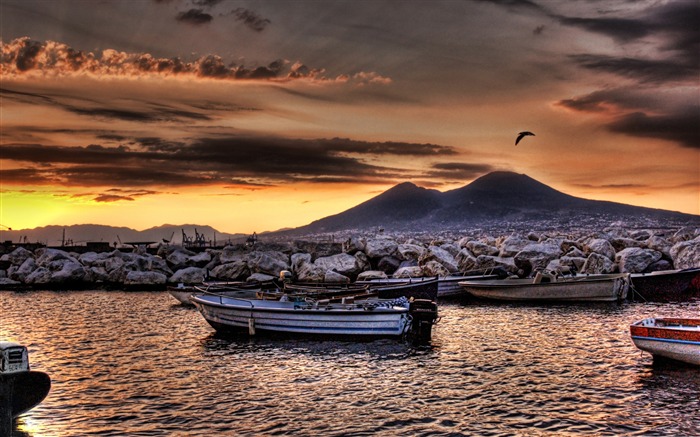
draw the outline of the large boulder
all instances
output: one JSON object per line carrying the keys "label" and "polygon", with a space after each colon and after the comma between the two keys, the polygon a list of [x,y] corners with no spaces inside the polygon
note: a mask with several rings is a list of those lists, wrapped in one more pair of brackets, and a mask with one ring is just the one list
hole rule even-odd
{"label": "large boulder", "polygon": [[262,273],[277,277],[281,271],[290,269],[289,260],[288,256],[284,253],[272,251],[255,251],[248,255],[247,263],[251,273]]}
{"label": "large boulder", "polygon": [[34,254],[30,251],[22,247],[19,247],[7,254],[3,254],[0,258],[0,261],[8,262],[14,266],[19,266],[23,264],[26,260],[30,258],[34,259]]}
{"label": "large boulder", "polygon": [[69,253],[59,249],[46,248],[42,248],[37,250],[36,254],[38,255],[36,259],[36,264],[39,266],[46,267],[51,263],[55,261],[60,261],[65,260],[80,264],[78,260],[69,254]]}
{"label": "large boulder", "polygon": [[452,272],[447,269],[444,265],[439,262],[435,260],[431,260],[422,265],[423,276],[430,277],[435,276],[444,277],[449,276]]}
{"label": "large boulder", "polygon": [[183,248],[177,247],[169,252],[165,258],[169,267],[173,270],[179,270],[192,265],[191,258],[197,254],[193,252]]}
{"label": "large boulder", "polygon": [[551,242],[537,243],[527,245],[519,252],[514,257],[514,262],[518,269],[523,271],[526,276],[535,271],[541,271],[546,270],[548,264],[553,260],[561,257],[561,249],[559,244]]}
{"label": "large boulder", "polygon": [[614,273],[616,266],[611,259],[604,255],[594,252],[589,255],[580,272],[588,274],[593,274]]}
{"label": "large boulder", "polygon": [[485,270],[489,269],[502,268],[510,274],[521,276],[524,276],[524,272],[516,266],[513,257],[497,257],[485,255],[481,255],[476,258],[476,262],[473,270]]}
{"label": "large boulder", "polygon": [[362,271],[362,267],[358,262],[358,257],[346,253],[340,253],[340,254],[324,257],[317,258],[314,264],[321,269],[327,272],[332,271],[344,276],[354,278]]}
{"label": "large boulder", "polygon": [[110,257],[110,253],[106,252],[102,252],[98,253],[94,252],[87,252],[79,255],[78,259],[81,264],[86,267],[104,267],[106,259]]}
{"label": "large boulder", "polygon": [[387,273],[387,274],[391,274],[397,270],[402,264],[402,261],[392,256],[383,256],[377,263],[377,269]]}
{"label": "large boulder", "polygon": [[700,237],[693,240],[678,242],[670,250],[670,252],[675,268],[680,269],[685,269],[689,268],[700,267]]}
{"label": "large boulder", "polygon": [[235,261],[220,265],[211,270],[210,275],[216,279],[225,280],[242,280],[250,275],[250,271],[245,261],[241,260]]}
{"label": "large boulder", "polygon": [[327,270],[324,276],[323,282],[328,283],[335,283],[346,284],[351,282],[350,278],[337,272],[331,270]]}
{"label": "large boulder", "polygon": [[498,248],[494,246],[478,241],[469,241],[465,247],[476,257],[482,255],[497,256],[500,252]]}
{"label": "large boulder", "polygon": [[502,258],[513,257],[519,252],[523,250],[527,246],[532,243],[530,240],[520,235],[516,235],[507,236],[501,243],[499,248],[499,252],[498,256]]}
{"label": "large boulder", "polygon": [[427,250],[424,246],[418,244],[410,243],[404,243],[397,246],[398,257],[402,260],[417,260],[424,256]]}
{"label": "large boulder", "polygon": [[128,285],[132,286],[137,285],[161,285],[166,283],[167,279],[166,275],[157,272],[147,271],[129,271],[126,275],[123,281],[124,285]]}
{"label": "large boulder", "polygon": [[[455,258],[457,262],[457,266],[459,271],[464,272],[474,270],[476,269],[477,257],[472,254],[471,251],[465,248],[460,251]],[[491,256],[490,254],[485,256]]]}
{"label": "large boulder", "polygon": [[290,259],[291,263],[292,272],[296,274],[307,264],[312,264],[312,259],[311,254],[305,253],[296,253],[291,255]]}
{"label": "large boulder", "polygon": [[459,270],[458,263],[453,255],[449,252],[441,247],[432,245],[428,247],[428,251],[419,261],[420,266],[424,266],[431,261],[435,261],[441,264],[447,270],[452,273],[458,272]]}
{"label": "large boulder", "polygon": [[178,270],[167,280],[171,283],[196,284],[201,283],[206,280],[206,270],[202,268],[196,267],[186,267],[186,268]]}
{"label": "large boulder", "polygon": [[612,244],[608,240],[600,238],[596,238],[591,240],[585,245],[584,250],[587,255],[594,253],[605,256],[612,261],[615,257],[616,252]]}
{"label": "large boulder", "polygon": [[367,270],[360,273],[357,278],[357,281],[360,281],[374,279],[387,279],[388,277],[386,273],[382,271],[378,270]]}
{"label": "large boulder", "polygon": [[665,238],[653,235],[647,239],[645,243],[647,248],[657,251],[663,254],[664,258],[671,259],[670,251],[672,246],[671,242]]}
{"label": "large boulder", "polygon": [[50,282],[54,284],[68,284],[82,282],[86,276],[86,270],[84,266],[75,260],[67,259],[56,261],[50,264],[50,269],[52,272]]}
{"label": "large boulder", "polygon": [[418,266],[412,266],[408,267],[402,267],[395,271],[393,276],[397,278],[414,278],[423,276],[423,271],[422,267]]}
{"label": "large boulder", "polygon": [[638,247],[628,247],[616,253],[615,261],[618,265],[618,268],[621,273],[638,273],[645,272],[651,264],[661,259],[662,255],[661,253],[650,249],[645,249]]}
{"label": "large boulder", "polygon": [[28,257],[30,258],[25,258],[24,262],[15,270],[10,270],[9,277],[10,279],[21,282],[25,282],[26,278],[35,270],[38,269],[34,258]]}
{"label": "large boulder", "polygon": [[359,251],[363,251],[365,247],[365,242],[361,238],[357,237],[349,237],[343,244],[343,252],[349,254],[353,255]]}
{"label": "large boulder", "polygon": [[398,248],[397,242],[391,239],[385,238],[376,238],[374,239],[369,239],[366,243],[365,248],[365,252],[368,257],[372,259],[378,259],[385,256],[393,256],[397,252]]}

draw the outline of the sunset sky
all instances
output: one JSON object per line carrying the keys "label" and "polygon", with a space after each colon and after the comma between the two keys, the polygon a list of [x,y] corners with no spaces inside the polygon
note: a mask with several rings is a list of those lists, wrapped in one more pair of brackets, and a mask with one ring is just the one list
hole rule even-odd
{"label": "sunset sky", "polygon": [[[580,197],[700,214],[700,2],[696,0],[589,0],[339,1],[135,0],[0,0],[1,47],[0,229],[93,223],[144,229],[168,223],[210,225],[222,232],[259,232],[299,226],[344,211],[404,181],[443,191],[458,188],[491,171],[506,170],[525,174],[560,191]],[[518,131],[535,132],[514,146]]]}

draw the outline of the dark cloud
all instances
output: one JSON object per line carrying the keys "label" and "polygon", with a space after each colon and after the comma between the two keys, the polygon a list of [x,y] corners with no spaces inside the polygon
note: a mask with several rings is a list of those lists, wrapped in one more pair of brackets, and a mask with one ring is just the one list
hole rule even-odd
{"label": "dark cloud", "polygon": [[691,107],[674,114],[658,115],[651,115],[641,112],[630,113],[621,117],[607,126],[613,132],[623,133],[631,136],[662,139],[674,142],[689,148],[700,149],[700,106]]}
{"label": "dark cloud", "polygon": [[[139,187],[208,185],[217,184],[225,186],[241,185],[259,187],[291,182],[344,183],[388,182],[410,177],[416,173],[398,167],[380,166],[367,163],[366,158],[373,156],[435,157],[455,154],[452,148],[429,144],[418,144],[391,142],[377,143],[339,139],[300,140],[266,137],[203,138],[188,144],[179,142],[164,141],[154,137],[142,137],[129,142],[133,146],[106,147],[99,145],[90,145],[82,147],[46,146],[35,144],[3,144],[3,159],[28,165],[26,169],[12,172],[0,171],[0,177],[14,183],[27,179],[39,184],[59,184],[65,186],[110,186],[124,189]],[[134,198],[138,193],[111,192],[104,194],[103,201],[114,200],[120,196]],[[451,178],[458,172],[456,167],[444,167]],[[461,167],[462,175],[467,167]]]}
{"label": "dark cloud", "polygon": [[129,196],[125,196],[106,194],[96,196],[93,200],[97,202],[109,203],[113,202],[122,201],[134,201],[134,198],[133,198]]}
{"label": "dark cloud", "polygon": [[238,8],[228,13],[234,16],[236,20],[241,22],[251,29],[258,32],[261,32],[272,22],[268,19],[264,18],[260,16],[256,13],[252,11],[242,8]]}
{"label": "dark cloud", "polygon": [[213,19],[212,15],[206,13],[201,9],[191,9],[187,11],[179,13],[176,18],[179,21],[194,25],[200,25],[209,23]]}
{"label": "dark cloud", "polygon": [[197,6],[205,7],[206,8],[210,8],[215,6],[223,1],[224,0],[194,0],[193,3]]}
{"label": "dark cloud", "polygon": [[602,90],[572,99],[563,100],[557,103],[562,106],[576,111],[607,114],[617,114],[612,122],[607,122],[605,126],[610,131],[631,136],[661,139],[675,142],[684,147],[695,148],[700,148],[700,105],[679,105],[668,108],[663,108],[653,102],[643,92],[628,88],[615,89]]}
{"label": "dark cloud", "polygon": [[[688,105],[685,101],[688,97],[680,97],[686,89],[696,93],[700,74],[700,64],[697,57],[700,52],[700,27],[697,20],[700,15],[700,1],[677,1],[653,6],[643,11],[635,12],[636,16],[621,18],[595,18],[557,17],[561,23],[612,37],[622,44],[640,42],[646,44],[645,57],[615,56],[589,53],[572,55],[571,59],[583,69],[610,74],[627,79],[631,85],[623,88],[601,90],[582,96],[559,101],[559,105],[579,111],[615,114],[615,120],[606,124],[606,128],[611,131],[637,137],[662,139],[674,142],[684,147],[699,148],[700,144],[698,104]],[[662,92],[657,88],[661,86],[666,87]]]}
{"label": "dark cloud", "polygon": [[461,180],[466,179],[472,179],[476,177],[495,170],[494,166],[487,164],[459,163],[437,163],[432,165],[432,169],[435,170],[429,172],[429,177],[445,179],[457,179]]}
{"label": "dark cloud", "polygon": [[571,26],[579,27],[592,32],[604,34],[622,42],[627,42],[647,36],[650,32],[648,25],[644,22],[640,20],[619,18],[583,18],[558,16],[560,23]]}
{"label": "dark cloud", "polygon": [[620,58],[602,55],[584,54],[570,56],[574,61],[581,66],[587,69],[610,73],[620,76],[638,80],[641,83],[664,83],[697,79],[699,72],[698,66],[672,59],[668,60],[659,60],[643,59],[624,57]]}
{"label": "dark cloud", "polygon": [[0,87],[0,96],[7,97],[14,100],[32,104],[48,104],[76,114],[98,118],[121,120],[135,122],[168,122],[186,120],[210,120],[210,117],[199,112],[189,111],[160,104],[150,103],[147,110],[137,110],[118,108],[97,107],[97,104],[91,101],[83,100],[80,105],[75,104],[76,98],[71,99],[72,103],[63,102],[61,96],[51,96],[15,91]]}

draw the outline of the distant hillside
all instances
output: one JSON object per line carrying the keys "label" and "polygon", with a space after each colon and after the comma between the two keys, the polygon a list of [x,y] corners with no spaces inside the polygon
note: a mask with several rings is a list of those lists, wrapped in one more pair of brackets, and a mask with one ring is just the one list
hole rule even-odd
{"label": "distant hillside", "polygon": [[163,225],[140,231],[125,227],[118,227],[90,224],[61,226],[48,226],[31,229],[7,231],[3,230],[0,234],[1,239],[16,242],[25,241],[34,243],[38,242],[52,246],[60,246],[63,242],[67,245],[83,245],[87,242],[106,242],[110,244],[119,246],[133,242],[150,242],[157,243],[169,241],[174,244],[182,244],[184,229],[185,235],[188,239],[196,239],[196,234],[203,235],[206,242],[215,242],[220,245],[229,240],[236,242],[244,241],[246,236],[242,234],[232,234],[222,233],[207,225]]}
{"label": "distant hillside", "polygon": [[277,234],[282,235],[331,233],[335,232],[383,228],[388,231],[409,232],[456,230],[475,228],[524,229],[588,227],[605,226],[617,221],[665,225],[670,222],[700,226],[700,216],[664,210],[640,207],[613,202],[589,200],[568,195],[539,182],[525,175],[511,172],[493,172],[481,177],[464,187],[443,193],[418,187],[410,183],[402,183],[363,203],[344,212],[315,221],[305,226]]}

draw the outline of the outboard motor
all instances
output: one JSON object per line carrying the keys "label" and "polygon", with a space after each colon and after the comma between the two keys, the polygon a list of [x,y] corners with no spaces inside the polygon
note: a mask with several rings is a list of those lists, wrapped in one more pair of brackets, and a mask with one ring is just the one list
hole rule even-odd
{"label": "outboard motor", "polygon": [[432,327],[438,320],[438,310],[437,303],[428,299],[415,299],[410,302],[409,309],[409,313],[412,317],[410,333],[415,343],[426,343],[430,341],[432,333]]}

